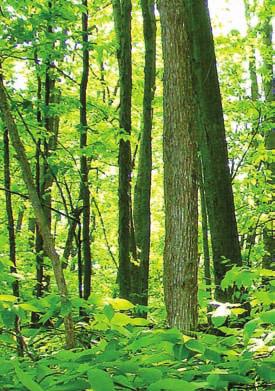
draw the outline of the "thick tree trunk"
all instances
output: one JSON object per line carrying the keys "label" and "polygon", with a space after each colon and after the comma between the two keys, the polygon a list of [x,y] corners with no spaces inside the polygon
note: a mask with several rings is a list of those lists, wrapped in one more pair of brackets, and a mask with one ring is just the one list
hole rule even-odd
{"label": "thick tree trunk", "polygon": [[[3,141],[4,147],[4,181],[5,189],[6,209],[8,225],[9,245],[9,254],[10,260],[13,265],[10,269],[11,273],[17,273],[16,256],[16,250],[15,229],[13,211],[11,195],[10,163],[9,140],[9,135],[8,128],[5,128]],[[20,319],[16,314],[14,326],[16,336],[17,346],[17,350],[18,356],[23,356],[24,352],[24,342],[21,334]],[[20,297],[19,282],[16,277],[12,284],[13,295],[19,298]]]}
{"label": "thick tree trunk", "polygon": [[131,0],[112,0],[115,26],[119,47],[117,54],[119,67],[120,91],[120,110],[119,121],[121,132],[121,138],[119,142],[119,155],[118,159],[119,165],[119,187],[118,191],[119,201],[119,263],[118,278],[120,295],[122,298],[131,299],[131,258],[130,254],[132,247],[132,231],[131,216],[132,212],[131,203],[131,180],[132,172],[131,147],[129,139],[124,139],[129,137],[131,133],[131,113],[132,91],[132,67],[131,44],[131,8],[132,10]]}
{"label": "thick tree trunk", "polygon": [[150,208],[151,186],[152,156],[152,141],[151,141],[153,114],[153,103],[155,88],[156,58],[156,24],[154,8],[155,4],[155,0],[142,0],[141,3],[143,18],[143,29],[145,48],[144,84],[143,101],[143,126],[139,150],[138,171],[134,194],[134,208],[133,212],[136,244],[137,248],[137,257],[139,262],[139,266],[133,266],[133,289],[132,296],[135,303],[148,306],[148,289],[149,267],[150,243],[150,233],[151,223]]}
{"label": "thick tree trunk", "polygon": [[[91,277],[92,271],[91,254],[90,231],[90,202],[89,179],[89,165],[87,157],[85,153],[81,155],[80,162],[80,171],[81,175],[80,190],[80,198],[83,204],[82,219],[82,248],[83,280],[83,296],[86,301],[89,297],[91,292]],[[80,148],[84,150],[87,146],[88,121],[87,120],[87,90],[89,74],[89,55],[88,22],[88,0],[83,0],[82,4],[86,9],[82,14],[82,75],[80,89]]]}
{"label": "thick tree trunk", "polygon": [[164,186],[165,208],[165,226],[164,275],[164,291],[169,325],[187,331],[194,330],[197,325],[197,283],[198,261],[197,244],[198,232],[197,222],[198,218],[197,169],[197,150],[194,124],[195,120],[191,71],[191,52],[186,29],[187,14],[186,8],[181,0],[159,0],[159,7],[161,23],[164,66],[164,137],[163,141],[164,153]]}
{"label": "thick tree trunk", "polygon": [[184,3],[189,7],[189,32],[193,48],[193,64],[194,88],[196,93],[199,116],[197,120],[198,126],[198,139],[203,168],[204,186],[211,238],[216,289],[215,294],[217,300],[222,301],[232,300],[232,291],[223,291],[220,287],[221,282],[228,270],[234,265],[240,266],[242,263],[235,212],[233,193],[228,162],[228,155],[221,97],[217,71],[213,37],[208,7],[206,0],[199,0],[195,1],[185,0]]}
{"label": "thick tree trunk", "polygon": [[[55,244],[50,231],[49,222],[40,201],[33,179],[30,165],[27,158],[24,146],[20,138],[16,124],[12,116],[2,79],[0,81],[0,104],[1,114],[4,125],[9,131],[11,139],[21,170],[24,182],[27,188],[39,229],[43,239],[44,249],[46,253],[51,260],[56,281],[62,304],[67,305],[69,297],[60,258],[55,248]],[[64,317],[65,335],[67,348],[72,348],[75,346],[74,331],[74,326],[71,312]]]}

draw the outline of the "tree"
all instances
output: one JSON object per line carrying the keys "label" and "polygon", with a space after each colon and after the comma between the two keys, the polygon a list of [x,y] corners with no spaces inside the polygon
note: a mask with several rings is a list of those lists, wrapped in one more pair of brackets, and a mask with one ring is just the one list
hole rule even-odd
{"label": "tree", "polygon": [[197,202],[197,150],[195,132],[195,118],[191,69],[191,50],[186,27],[187,15],[187,8],[181,0],[160,0],[159,5],[161,24],[164,67],[164,133],[163,137],[164,161],[165,228],[164,271],[164,290],[168,321],[169,325],[187,331],[195,329],[197,324],[197,273],[198,269],[197,238],[198,233],[197,222],[198,207]]}
{"label": "tree", "polygon": [[215,50],[207,1],[199,0],[197,1],[184,1],[185,5],[188,6],[189,20],[189,34],[193,50],[193,72],[194,90],[196,94],[198,141],[202,162],[205,193],[211,238],[215,282],[216,286],[215,295],[217,300],[222,301],[232,300],[232,291],[223,291],[220,287],[221,282],[228,270],[234,265],[240,266],[242,263],[235,212],[233,193],[228,162],[228,155],[221,97],[217,72]]}
{"label": "tree", "polygon": [[[271,13],[272,6],[270,0],[265,0],[263,3],[262,17],[260,22],[261,28],[261,39],[262,37],[261,53],[263,61],[262,74],[261,73],[264,92],[264,97],[267,105],[272,105],[274,98],[274,87],[273,64],[273,59],[272,52],[273,46],[272,39],[273,35],[272,16],[272,11]],[[266,254],[263,261],[263,267],[270,269],[275,270],[275,249],[274,226],[274,220],[271,219],[266,225],[263,232]],[[274,150],[275,146],[274,128],[270,124],[270,128],[265,135],[265,146],[268,151]],[[274,186],[275,176],[275,161],[266,164],[268,170],[270,171],[270,181],[271,187]],[[271,119],[272,121],[274,118],[274,114]]]}
{"label": "tree", "polygon": [[82,255],[84,267],[83,268],[84,273],[83,284],[84,289],[83,294],[84,299],[88,300],[91,290],[91,271],[92,267],[91,260],[90,226],[90,201],[89,178],[89,163],[85,151],[87,144],[88,125],[87,118],[87,89],[89,74],[89,47],[88,24],[88,0],[83,0],[82,4],[85,9],[82,13],[82,75],[80,87],[80,148],[83,152],[80,158],[80,173],[81,177],[80,186],[80,199],[83,203],[82,220]]}
{"label": "tree", "polygon": [[[10,162],[10,156],[9,135],[8,130],[9,129],[5,128],[3,133],[4,155],[4,179],[5,191],[6,207],[6,211],[8,222],[9,248],[9,257],[12,264],[10,271],[16,275],[17,271],[16,250],[16,242],[15,227],[13,210],[11,193]],[[17,344],[17,351],[19,356],[23,356],[24,352],[24,342],[21,333],[20,319],[18,315],[15,315],[14,328],[16,336]],[[19,281],[17,277],[15,277],[12,286],[13,295],[20,299],[20,292]]]}
{"label": "tree", "polygon": [[152,139],[153,103],[155,88],[156,49],[156,24],[154,7],[155,5],[155,0],[142,0],[141,5],[143,17],[143,30],[145,49],[144,84],[143,101],[143,118],[142,122],[143,126],[139,150],[138,169],[136,183],[134,193],[134,207],[133,211],[135,235],[137,250],[137,257],[139,264],[138,266],[133,266],[133,282],[132,293],[134,302],[147,306],[148,304],[148,289],[149,267],[151,217],[150,207],[151,185],[152,157]]}
{"label": "tree", "polygon": [[[3,82],[3,80],[0,80],[0,107],[2,120],[4,125],[9,131],[11,139],[21,170],[23,179],[28,190],[29,195],[43,241],[44,249],[51,261],[61,301],[64,306],[68,306],[69,297],[61,262],[58,254],[55,248],[54,241],[51,234],[48,220],[45,214],[34,183],[30,165],[27,158],[24,146],[22,142],[15,122],[12,116],[7,96]],[[72,348],[75,346],[74,331],[74,326],[71,312],[68,312],[64,317],[65,335],[67,348]]]}
{"label": "tree", "polygon": [[119,74],[120,98],[119,125],[120,129],[119,152],[118,160],[119,166],[119,187],[118,191],[119,197],[119,235],[118,239],[119,245],[119,263],[118,278],[120,295],[122,298],[131,299],[131,252],[133,237],[132,217],[131,194],[132,161],[131,154],[131,146],[129,138],[131,134],[132,71],[131,34],[131,11],[132,7],[131,0],[113,0],[113,13],[116,32],[118,43],[117,58],[118,56]]}

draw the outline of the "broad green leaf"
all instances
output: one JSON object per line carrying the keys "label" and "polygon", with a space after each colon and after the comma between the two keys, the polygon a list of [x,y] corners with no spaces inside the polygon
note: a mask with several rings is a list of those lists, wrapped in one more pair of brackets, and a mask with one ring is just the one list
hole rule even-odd
{"label": "broad green leaf", "polygon": [[220,316],[214,317],[212,316],[211,320],[213,324],[215,327],[219,327],[223,325],[226,322],[227,316]]}
{"label": "broad green leaf", "polygon": [[110,322],[111,318],[112,319],[115,313],[115,312],[112,306],[108,304],[109,305],[105,305],[103,311],[104,314]]}
{"label": "broad green leaf", "polygon": [[260,322],[261,321],[257,318],[258,319],[253,319],[246,323],[244,327],[244,333],[243,331],[244,339],[245,343],[247,343],[255,330],[259,324]]}
{"label": "broad green leaf", "polygon": [[19,380],[23,385],[25,387],[29,390],[32,391],[44,391],[42,387],[30,377],[30,375],[26,373],[19,367],[18,363],[14,363],[14,366],[16,374]]}
{"label": "broad green leaf", "polygon": [[212,349],[209,349],[207,348],[204,353],[203,358],[215,362],[213,363],[218,363],[222,362],[222,358],[220,354],[221,353],[219,353]]}
{"label": "broad green leaf", "polygon": [[138,376],[142,378],[146,384],[150,384],[154,382],[156,382],[162,378],[162,372],[160,369],[152,368],[143,368],[138,371]]}
{"label": "broad green leaf", "polygon": [[102,370],[98,369],[92,369],[88,371],[88,379],[93,391],[115,391],[114,384],[112,379],[108,373]]}
{"label": "broad green leaf", "polygon": [[264,312],[260,314],[260,317],[263,322],[268,323],[275,324],[275,309],[272,309],[272,310]]}
{"label": "broad green leaf", "polygon": [[111,299],[112,298],[108,299],[108,303],[112,305],[112,307],[116,310],[128,310],[134,308],[134,303],[133,305],[130,301],[123,299],[119,298],[115,298]]}
{"label": "broad green leaf", "polygon": [[156,382],[152,384],[148,387],[148,391],[160,391],[164,390],[171,391],[193,391],[199,388],[195,383],[191,383],[183,380],[177,379],[164,379]]}
{"label": "broad green leaf", "polygon": [[190,339],[192,340],[187,341],[185,345],[186,345],[187,348],[193,351],[201,353],[204,353],[205,349],[205,347],[202,343],[195,339]]}
{"label": "broad green leaf", "polygon": [[0,301],[9,302],[15,302],[17,301],[17,297],[16,296],[7,294],[8,295],[0,294]]}
{"label": "broad green leaf", "polygon": [[147,319],[141,318],[133,318],[131,322],[132,325],[137,326],[146,326],[150,323]]}
{"label": "broad green leaf", "polygon": [[23,304],[19,304],[19,307],[26,311],[35,312],[39,312],[41,311],[41,307],[40,309],[34,305],[30,303],[21,303]]}
{"label": "broad green leaf", "polygon": [[207,378],[207,380],[208,384],[216,390],[220,390],[219,391],[223,390],[227,390],[228,385],[228,381],[223,380],[221,375],[217,374],[210,374]]}
{"label": "broad green leaf", "polygon": [[258,365],[256,370],[258,375],[264,380],[268,382],[275,382],[275,366],[270,364],[266,364],[265,363]]}

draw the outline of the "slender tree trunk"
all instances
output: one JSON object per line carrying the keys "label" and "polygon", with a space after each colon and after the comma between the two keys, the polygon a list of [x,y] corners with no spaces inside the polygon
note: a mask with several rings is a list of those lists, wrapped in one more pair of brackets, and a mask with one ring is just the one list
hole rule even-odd
{"label": "slender tree trunk", "polygon": [[118,159],[119,165],[119,187],[118,191],[119,201],[119,264],[118,277],[120,296],[127,299],[132,299],[131,295],[132,291],[131,286],[131,258],[130,253],[132,249],[131,245],[133,243],[131,217],[132,212],[131,207],[131,179],[132,173],[131,146],[128,138],[131,133],[131,112],[132,90],[132,66],[131,43],[131,11],[132,7],[131,0],[112,0],[115,26],[119,47],[117,54],[119,67],[120,91],[120,110],[119,121],[121,132],[121,138],[119,142],[119,155]]}
{"label": "slender tree trunk", "polygon": [[15,230],[16,234],[20,233],[22,229],[23,222],[25,209],[26,209],[24,205],[23,206],[19,211],[17,219],[16,226]]}
{"label": "slender tree trunk", "polygon": [[[263,47],[261,53],[263,61],[263,72],[262,77],[264,89],[264,95],[266,103],[272,105],[274,101],[274,86],[273,65],[272,36],[273,38],[272,15],[272,6],[270,0],[264,0],[263,6],[267,17],[262,22],[262,43]],[[275,270],[275,237],[274,220],[272,220],[266,224],[263,233],[264,245],[267,254],[264,256],[263,263],[263,267],[268,269]],[[270,122],[270,130],[265,135],[265,146],[267,150],[275,150],[275,143],[274,128],[272,128],[272,120],[274,120],[274,115]],[[274,188],[275,176],[275,161],[267,164],[267,168],[271,173],[269,182]]]}
{"label": "slender tree trunk", "polygon": [[[3,141],[4,145],[4,180],[5,188],[6,210],[8,222],[9,246],[9,252],[10,260],[14,266],[11,266],[11,273],[17,273],[16,256],[16,250],[15,229],[13,211],[11,194],[10,189],[11,189],[10,168],[9,138],[8,128],[4,128],[4,137]],[[17,346],[17,350],[18,356],[23,357],[24,353],[24,342],[21,334],[20,319],[16,314],[14,326],[16,336]],[[12,284],[13,295],[18,298],[20,297],[19,282],[16,277]]]}
{"label": "slender tree trunk", "polygon": [[195,119],[191,70],[191,52],[186,28],[187,16],[187,9],[181,0],[159,0],[159,7],[161,24],[164,66],[164,134],[163,138],[164,158],[164,182],[165,218],[164,283],[164,291],[169,325],[188,332],[195,329],[197,325],[197,306],[198,238],[198,223],[197,150],[195,132]]}
{"label": "slender tree trunk", "polygon": [[220,287],[221,282],[228,270],[234,265],[240,266],[242,263],[235,212],[233,193],[228,162],[228,155],[222,105],[217,71],[213,37],[207,1],[203,0],[192,1],[187,0],[183,1],[189,7],[189,33],[193,48],[193,63],[194,89],[196,93],[199,117],[197,118],[199,147],[203,166],[204,187],[211,238],[216,289],[215,294],[217,301],[228,301],[232,299],[232,291],[223,291]]}
{"label": "slender tree trunk", "polygon": [[[31,169],[30,165],[28,161],[24,146],[20,138],[16,124],[12,116],[11,111],[3,82],[4,81],[0,80],[0,106],[1,114],[4,125],[9,131],[9,132],[13,146],[16,152],[16,156],[21,169],[23,180],[27,188],[39,229],[43,239],[44,249],[46,253],[51,260],[56,281],[62,304],[63,305],[67,306],[69,298],[61,262],[58,254],[55,248],[54,240],[52,238],[48,220],[43,208],[33,180]],[[71,312],[64,316],[65,335],[67,348],[72,348],[75,346],[74,331],[74,326]]]}
{"label": "slender tree trunk", "polygon": [[[259,91],[259,87],[257,77],[256,51],[255,46],[253,43],[248,47],[249,51],[249,68],[250,84],[251,82],[250,88],[250,92],[251,100],[255,102],[259,99],[260,96]],[[245,13],[247,25],[247,33],[248,39],[255,39],[257,36],[256,28],[255,30],[252,26],[252,18],[255,13],[255,9],[257,5],[255,0],[252,4],[247,0],[244,1],[245,7]],[[247,253],[245,261],[247,266],[251,266],[250,258],[251,248],[255,245],[256,235],[256,228],[253,233],[249,233],[246,237],[245,244],[245,248]],[[253,142],[256,143],[256,149],[257,147],[257,142],[255,141]]]}
{"label": "slender tree trunk", "polygon": [[[256,62],[256,53],[254,44],[249,45],[249,71],[251,86],[251,99],[256,102],[259,98],[259,88],[257,79]],[[247,25],[247,32],[248,38],[256,38],[256,34],[257,35],[252,26],[251,21],[254,11],[255,13],[256,2],[254,1],[251,6],[249,0],[245,0],[244,2],[245,8],[245,13]]]}
{"label": "slender tree trunk", "polygon": [[[83,204],[82,221],[82,240],[83,278],[83,296],[86,300],[89,298],[91,290],[91,274],[92,270],[91,257],[90,228],[90,202],[89,179],[89,163],[85,153],[81,155],[80,162],[80,171],[81,175],[80,190],[80,198]],[[87,113],[87,90],[89,74],[89,55],[88,22],[88,0],[83,0],[82,5],[86,8],[82,13],[82,76],[80,88],[80,148],[84,150],[87,146],[87,134],[88,130]]]}
{"label": "slender tree trunk", "polygon": [[145,49],[144,83],[143,102],[143,126],[139,150],[138,171],[134,194],[134,208],[133,212],[136,244],[137,248],[137,258],[139,262],[139,266],[133,266],[133,293],[133,301],[139,304],[148,306],[148,289],[149,267],[151,218],[150,213],[151,182],[152,162],[152,141],[153,103],[155,88],[156,58],[156,24],[154,6],[155,8],[155,0],[142,0],[141,3],[143,18],[143,30]]}
{"label": "slender tree trunk", "polygon": [[206,203],[205,194],[205,187],[203,181],[201,162],[200,160],[198,164],[199,166],[199,175],[200,183],[199,187],[200,193],[201,215],[202,225],[202,239],[203,243],[204,265],[204,274],[205,284],[211,296],[211,279],[210,256],[209,246],[208,233],[208,220]]}

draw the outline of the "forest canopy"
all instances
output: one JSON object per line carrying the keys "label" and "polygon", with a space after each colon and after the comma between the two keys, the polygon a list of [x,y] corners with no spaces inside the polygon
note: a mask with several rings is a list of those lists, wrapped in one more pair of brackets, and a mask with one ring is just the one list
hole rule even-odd
{"label": "forest canopy", "polygon": [[275,168],[273,46],[272,0],[0,0],[0,202],[0,381],[0,390],[61,391],[168,390],[268,390],[274,387],[275,259],[273,197]]}

